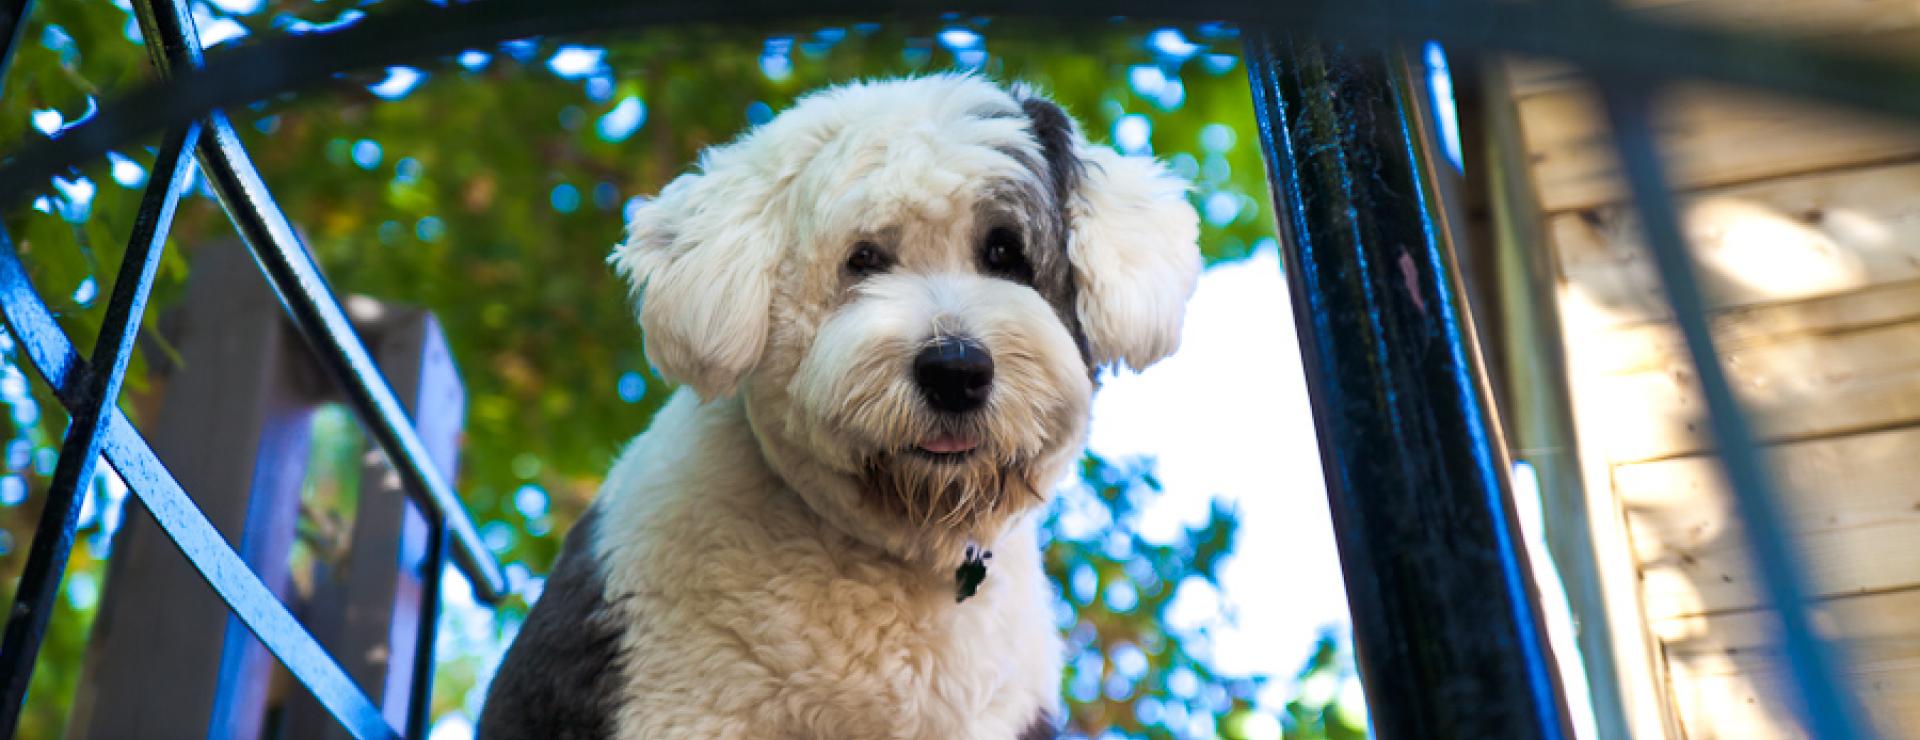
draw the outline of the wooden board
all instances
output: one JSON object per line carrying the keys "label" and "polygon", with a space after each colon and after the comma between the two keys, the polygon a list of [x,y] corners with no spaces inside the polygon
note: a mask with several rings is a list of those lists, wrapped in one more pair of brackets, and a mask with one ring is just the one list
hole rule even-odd
{"label": "wooden board", "polygon": [[[1763,440],[1788,441],[1920,422],[1920,280],[1911,280],[1839,295],[1804,301],[1730,309],[1712,317],[1721,362]],[[1595,414],[1605,414],[1589,447],[1611,463],[1629,463],[1699,453],[1713,448],[1704,405],[1684,342],[1673,325],[1658,321],[1586,336],[1584,383],[1576,392],[1594,399]]]}
{"label": "wooden board", "polygon": [[[1912,465],[1920,451],[1920,427],[1776,446],[1769,453],[1795,542],[1816,593],[1828,596],[1920,586],[1920,487],[1916,487]],[[1756,607],[1766,602],[1749,562],[1742,528],[1713,459],[1703,456],[1615,467],[1614,487],[1626,513],[1636,560],[1641,564],[1643,602],[1650,621]]]}
{"label": "wooden board", "polygon": [[[1795,726],[1788,703],[1793,684],[1780,667],[1775,619],[1767,612],[1747,612],[1664,621],[1655,625],[1663,640],[1674,703],[1689,740],[1765,740],[1807,737]],[[1881,737],[1891,739],[1920,738],[1920,618],[1920,592],[1900,592],[1831,600],[1816,606],[1816,622],[1830,638],[1836,638],[1847,661],[1845,672]]]}
{"label": "wooden board", "polygon": [[[1687,199],[1685,214],[1687,234],[1710,305],[1714,308],[1783,301],[1845,292],[1883,283],[1920,278],[1920,162],[1799,176],[1697,192]],[[1636,216],[1628,206],[1608,205],[1561,214],[1549,222],[1561,280],[1615,324],[1641,322],[1669,316]]]}
{"label": "wooden board", "polygon": [[[1718,88],[1691,85],[1674,88],[1671,94],[1662,96],[1655,122],[1677,189],[1690,190],[1858,165],[1901,161],[1920,153],[1920,130],[1853,113]],[[1624,200],[1624,190],[1618,179],[1614,151],[1596,99],[1585,90],[1569,90],[1524,98],[1518,104],[1541,204],[1548,213],[1556,214]]]}
{"label": "wooden board", "polygon": [[[1883,736],[1920,738],[1920,205],[1920,128],[1748,92],[1685,86],[1663,100],[1655,121],[1675,188],[1686,196],[1686,222],[1712,309],[1721,353],[1762,434],[1779,441],[1771,454],[1797,544],[1823,602],[1819,622],[1858,658],[1849,672]],[[1737,520],[1713,460],[1691,364],[1671,324],[1618,176],[1612,144],[1594,97],[1577,71],[1550,61],[1514,58],[1508,68],[1559,273],[1584,455],[1605,461],[1627,525],[1637,567],[1645,614],[1658,639],[1670,701],[1682,727],[1666,734],[1694,739],[1803,738],[1790,714],[1790,684],[1772,658],[1777,654]],[[1920,5],[1906,0],[1622,0],[1654,18],[1844,44],[1852,49],[1920,57]]]}

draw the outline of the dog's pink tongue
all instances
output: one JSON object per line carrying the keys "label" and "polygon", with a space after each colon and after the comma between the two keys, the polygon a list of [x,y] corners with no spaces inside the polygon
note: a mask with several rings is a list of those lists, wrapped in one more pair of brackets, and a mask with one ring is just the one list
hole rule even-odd
{"label": "dog's pink tongue", "polygon": [[937,454],[949,454],[966,452],[975,448],[978,444],[973,440],[953,435],[940,435],[923,442],[918,446],[925,452]]}

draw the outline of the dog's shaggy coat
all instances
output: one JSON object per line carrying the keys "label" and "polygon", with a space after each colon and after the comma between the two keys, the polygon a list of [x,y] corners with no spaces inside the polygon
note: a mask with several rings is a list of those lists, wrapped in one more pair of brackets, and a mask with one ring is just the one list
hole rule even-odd
{"label": "dog's shaggy coat", "polygon": [[[1122,363],[1140,369],[1172,351],[1199,269],[1196,218],[1179,181],[1150,159],[1125,157],[1086,142],[1053,103],[967,75],[946,75],[841,86],[808,96],[772,121],[717,149],[639,210],[611,261],[637,288],[647,356],[664,377],[684,384],[613,467],[494,679],[479,730],[486,740],[598,738],[1040,738],[1054,735],[1062,654],[1036,536],[1038,513],[1082,447],[1097,370]],[[920,372],[935,345],[986,364],[964,403]],[[975,543],[992,551],[987,578],[971,598],[956,599],[955,571]]]}

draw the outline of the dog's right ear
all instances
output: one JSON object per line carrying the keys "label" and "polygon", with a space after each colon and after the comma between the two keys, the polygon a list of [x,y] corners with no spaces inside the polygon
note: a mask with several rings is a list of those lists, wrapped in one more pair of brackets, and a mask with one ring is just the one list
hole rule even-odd
{"label": "dog's right ear", "polygon": [[741,378],[759,362],[768,331],[773,275],[781,240],[776,219],[765,218],[772,189],[739,162],[723,163],[724,155],[705,159],[702,172],[682,175],[631,214],[626,241],[615,249],[608,262],[630,282],[638,305],[646,356],[664,379],[692,386],[703,399],[711,400],[732,393]]}

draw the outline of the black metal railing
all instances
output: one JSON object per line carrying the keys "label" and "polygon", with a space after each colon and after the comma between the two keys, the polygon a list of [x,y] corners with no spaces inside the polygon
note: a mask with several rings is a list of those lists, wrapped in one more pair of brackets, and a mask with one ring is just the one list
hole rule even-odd
{"label": "black metal railing", "polygon": [[[1779,613],[1802,722],[1812,737],[1846,740],[1871,736],[1805,610],[1805,577],[1786,537],[1762,457],[1723,374],[1647,122],[1647,88],[1682,79],[1727,83],[1920,119],[1920,66],[1833,46],[1648,21],[1590,2],[1542,3],[1343,0],[1034,3],[984,0],[962,4],[975,13],[1102,19],[1118,15],[1173,21],[1233,21],[1248,31],[1247,62],[1271,175],[1339,541],[1354,606],[1359,663],[1376,732],[1384,737],[1567,737],[1567,719],[1509,502],[1503,446],[1459,293],[1453,250],[1434,202],[1420,137],[1388,48],[1431,40],[1468,50],[1538,55],[1574,64],[1603,82],[1621,159],[1666,291],[1706,391],[1716,441],[1772,605]],[[82,360],[29,283],[11,244],[0,244],[0,315],[74,418],[0,653],[0,725],[9,736],[73,533],[75,496],[96,454],[104,457],[231,608],[357,738],[398,734],[210,527],[113,403],[187,152],[196,150],[220,198],[292,317],[406,478],[408,490],[450,536],[456,560],[486,598],[505,586],[449,486],[436,473],[305,249],[272,200],[219,109],[322,84],[340,73],[403,64],[511,39],[695,21],[766,24],[802,16],[930,16],[946,8],[913,3],[837,0],[800,6],[785,0],[648,5],[587,0],[507,0],[391,8],[334,32],[282,36],[201,58],[183,0],[135,2],[163,75],[103,105],[98,115],[0,162],[0,203],[13,203],[65,169],[156,130],[169,133],[92,357]],[[0,70],[29,3],[14,0],[0,11]]]}
{"label": "black metal railing", "polygon": [[[1419,142],[1433,140],[1410,124],[1407,67],[1377,51],[1256,30],[1247,41],[1255,102],[1279,204],[1289,287],[1297,302],[1314,308],[1295,312],[1315,418],[1365,686],[1371,698],[1444,697],[1373,716],[1374,729],[1381,737],[1571,737],[1528,568],[1507,499],[1505,445],[1499,442],[1449,265],[1453,253],[1427,183],[1432,179]],[[1469,574],[1456,566],[1459,560],[1495,554]]]}
{"label": "black metal railing", "polygon": [[[30,283],[9,237],[0,229],[0,316],[72,417],[0,646],[0,735],[13,736],[74,538],[81,496],[102,456],[230,609],[355,738],[401,737],[331,655],[303,628],[196,507],[115,404],[166,237],[196,154],[209,182],[301,333],[395,466],[429,523],[429,550],[422,576],[434,588],[448,549],[483,601],[495,602],[508,590],[505,578],[449,484],[438,472],[402,407],[348,321],[310,255],[270,195],[224,115],[216,111],[169,129],[158,154],[92,355],[82,360]],[[202,66],[201,48],[186,0],[139,0],[134,6],[160,79]],[[406,735],[424,738],[432,667],[432,624],[424,619],[413,672]],[[8,58],[31,3],[17,2],[0,41]]]}

